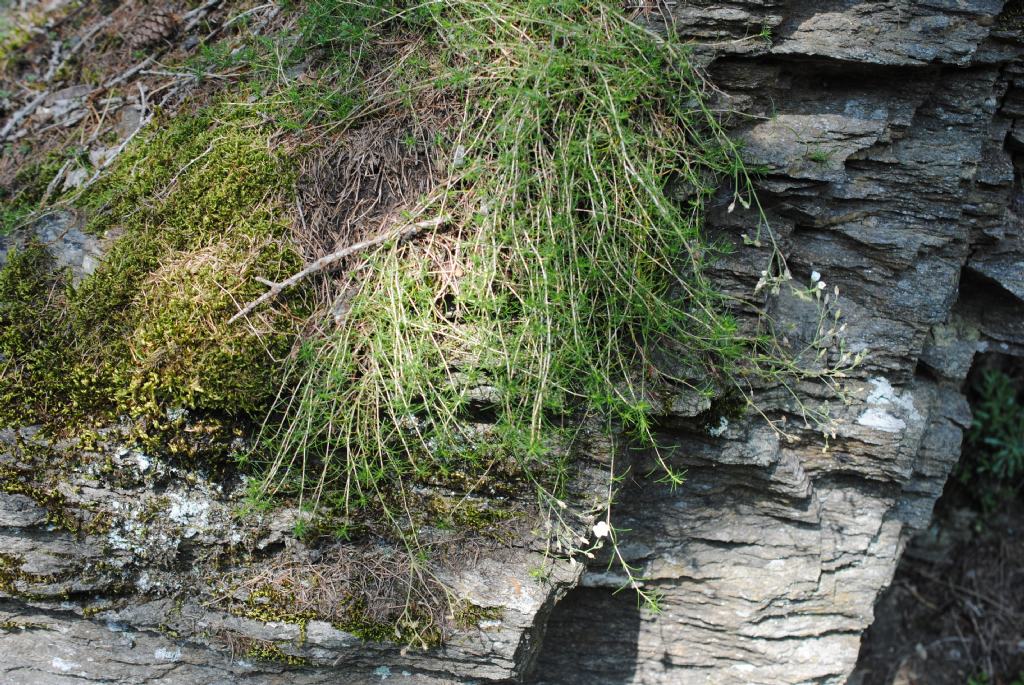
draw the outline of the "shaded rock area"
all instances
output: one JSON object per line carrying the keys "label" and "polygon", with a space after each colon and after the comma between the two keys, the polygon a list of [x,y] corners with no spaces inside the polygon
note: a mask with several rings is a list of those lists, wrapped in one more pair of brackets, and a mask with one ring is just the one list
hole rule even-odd
{"label": "shaded rock area", "polygon": [[901,561],[895,579],[876,604],[876,618],[864,639],[857,667],[850,681],[851,685],[922,683],[941,685],[974,682],[1016,683],[1024,671],[1024,538],[1021,534],[1024,514],[1019,503],[1012,503],[999,513],[986,515],[969,506],[948,489],[938,506],[934,523],[911,541]]}
{"label": "shaded rock area", "polygon": [[[996,0],[950,2],[741,0],[674,4],[663,17],[699,44],[697,52],[731,117],[751,163],[764,168],[758,187],[772,229],[759,229],[757,215],[733,204],[728,187],[715,202],[708,230],[736,249],[716,265],[715,280],[740,297],[749,298],[770,258],[767,241],[776,240],[797,283],[814,287],[816,273],[845,322],[845,353],[869,353],[838,397],[814,383],[748,388],[764,417],[686,401],[669,403],[661,424],[665,460],[688,470],[687,483],[676,489],[645,479],[655,455],[628,453],[630,474],[613,513],[625,556],[661,595],[662,613],[639,611],[620,573],[599,558],[587,571],[527,546],[488,549],[446,580],[469,602],[498,612],[469,622],[443,648],[421,651],[364,642],[324,621],[264,620],[218,609],[213,572],[240,562],[270,568],[277,558],[308,558],[288,537],[298,511],[236,520],[241,484],[226,484],[136,451],[115,449],[109,469],[85,457],[48,493],[4,489],[0,504],[0,682],[323,683],[327,682],[742,683],[844,683],[856,664],[861,637],[910,535],[927,526],[971,415],[960,388],[975,354],[992,349],[1024,355],[1024,239],[1021,173],[1024,115],[1024,7]],[[792,346],[818,349],[818,306],[784,285],[769,311]],[[32,227],[85,273],[98,246],[83,243],[70,224]],[[4,433],[0,465],[8,475],[36,467],[32,434]],[[599,498],[606,455],[596,454],[580,475],[581,512]],[[803,422],[808,410],[832,417],[827,436]],[[254,645],[266,645],[275,659],[250,658]],[[753,321],[753,310],[736,309],[741,320]],[[656,31],[658,13],[641,13]],[[89,446],[59,446],[69,452],[89,452]]]}

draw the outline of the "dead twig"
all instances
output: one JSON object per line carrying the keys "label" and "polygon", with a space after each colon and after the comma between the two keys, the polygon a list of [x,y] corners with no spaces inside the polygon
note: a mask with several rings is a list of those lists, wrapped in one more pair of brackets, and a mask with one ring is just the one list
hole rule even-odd
{"label": "dead twig", "polygon": [[186,13],[182,16],[183,24],[181,31],[183,33],[187,32],[193,28],[211,11],[216,7],[221,4],[223,0],[209,0],[201,6]]}
{"label": "dead twig", "polygon": [[65,174],[73,161],[72,159],[68,159],[49,183],[46,188],[43,196],[39,203],[39,206],[45,206],[57,186],[64,178]]}
{"label": "dead twig", "polygon": [[79,192],[83,191],[94,183],[105,169],[109,167],[134,138],[153,118],[153,113],[145,114],[148,108],[148,100],[146,91],[141,82],[138,86],[140,94],[140,104],[141,110],[144,116],[136,128],[103,163],[85,183],[81,187]]}
{"label": "dead twig", "polygon": [[[107,27],[113,21],[109,16],[96,23],[84,36],[82,36],[66,54],[60,55],[59,47],[61,43],[57,43],[52,57],[50,65],[43,80],[49,84],[52,80],[69,61],[74,56],[101,30]],[[60,57],[59,63],[54,60],[58,57]]]}
{"label": "dead twig", "polygon": [[109,80],[100,87],[96,89],[96,92],[103,92],[118,84],[127,80],[156,62],[157,55],[150,55],[142,61]]}
{"label": "dead twig", "polygon": [[44,82],[49,83],[57,71],[60,64],[62,64],[61,57],[62,45],[60,40],[55,40],[52,45],[52,48],[47,70],[42,78]]}
{"label": "dead twig", "polygon": [[227,322],[232,323],[249,314],[262,304],[275,298],[284,291],[312,275],[332,269],[349,256],[391,240],[406,240],[427,229],[442,225],[448,221],[447,217],[440,217],[414,224],[400,230],[380,235],[354,244],[318,259],[300,271],[283,281],[273,284],[268,291],[252,302],[248,304]]}
{"label": "dead twig", "polygon": [[44,91],[36,96],[36,97],[20,109],[13,113],[4,126],[0,131],[0,143],[6,141],[9,135],[15,127],[19,125],[21,121],[30,116],[41,102],[49,95],[49,91]]}

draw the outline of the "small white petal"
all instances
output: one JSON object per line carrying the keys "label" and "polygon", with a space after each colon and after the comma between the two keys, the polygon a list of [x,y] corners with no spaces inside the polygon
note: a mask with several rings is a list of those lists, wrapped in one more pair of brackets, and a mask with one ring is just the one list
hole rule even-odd
{"label": "small white petal", "polygon": [[826,283],[823,281],[818,281],[817,284],[817,288],[820,290],[824,290],[826,287]]}
{"label": "small white petal", "polygon": [[811,281],[816,283],[816,282],[820,281],[821,277],[821,274],[817,271],[813,271],[811,275]]}
{"label": "small white petal", "polygon": [[607,522],[602,520],[597,523],[593,526],[593,532],[598,539],[607,537],[610,533],[610,527]]}

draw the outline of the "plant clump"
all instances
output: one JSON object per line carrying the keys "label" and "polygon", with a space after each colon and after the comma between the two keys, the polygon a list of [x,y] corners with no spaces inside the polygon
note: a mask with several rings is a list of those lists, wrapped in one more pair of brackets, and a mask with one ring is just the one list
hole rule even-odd
{"label": "plant clump", "polygon": [[167,412],[194,411],[248,418],[262,413],[278,387],[280,359],[287,354],[301,316],[284,303],[250,318],[245,327],[224,325],[239,304],[259,292],[254,276],[273,276],[293,271],[301,261],[290,244],[283,206],[288,200],[293,177],[286,157],[268,146],[269,128],[245,107],[225,99],[190,114],[178,115],[127,148],[118,163],[77,201],[90,218],[86,230],[117,236],[97,270],[77,284],[55,268],[44,246],[33,244],[14,254],[0,274],[0,320],[4,323],[0,344],[0,394],[5,398],[2,420],[7,425],[30,422],[53,426],[75,419],[123,415],[165,420]]}
{"label": "plant clump", "polygon": [[975,377],[970,389],[975,400],[972,404],[972,424],[966,436],[965,456],[958,468],[959,480],[980,503],[984,512],[991,512],[1020,495],[1024,486],[1024,398],[1019,370],[1016,376],[1000,368],[986,368]]}
{"label": "plant clump", "polygon": [[[561,510],[581,425],[596,425],[653,446],[655,399],[683,387],[714,394],[712,378],[735,377],[752,342],[743,339],[703,271],[714,252],[701,238],[704,203],[721,182],[733,185],[737,202],[750,205],[749,181],[736,149],[707,103],[707,87],[674,37],[660,38],[630,22],[612,3],[478,0],[363,4],[342,0],[314,0],[307,15],[306,34],[317,49],[372,77],[376,88],[360,91],[365,100],[344,125],[358,128],[360,112],[424,119],[424,103],[457,103],[456,125],[435,132],[434,144],[447,165],[436,186],[391,223],[394,230],[426,219],[438,227],[415,239],[387,241],[349,266],[321,317],[320,336],[307,340],[288,370],[288,387],[263,435],[275,454],[267,465],[266,492],[295,494],[304,505],[345,522],[375,506],[408,538],[400,509],[387,506],[407,485],[457,471],[482,484],[500,466],[551,510]],[[659,367],[656,350],[671,349],[693,373],[682,379]],[[396,41],[415,41],[420,58],[410,75],[406,51],[380,69]],[[678,485],[683,476],[661,461],[664,478]],[[491,427],[482,433],[466,419],[486,415]],[[681,201],[667,196],[669,185],[690,190]]]}
{"label": "plant clump", "polygon": [[[452,629],[496,614],[495,610],[474,609],[472,605],[453,597],[423,558],[399,550],[373,546],[334,545],[325,547],[324,560],[315,564],[296,559],[253,570],[239,569],[220,580],[225,607],[233,614],[259,620],[291,623],[299,628],[298,646],[304,643],[307,625],[313,620],[322,621],[367,641],[382,642],[397,641],[425,648],[439,645]],[[456,550],[448,549],[449,554],[458,555]]]}

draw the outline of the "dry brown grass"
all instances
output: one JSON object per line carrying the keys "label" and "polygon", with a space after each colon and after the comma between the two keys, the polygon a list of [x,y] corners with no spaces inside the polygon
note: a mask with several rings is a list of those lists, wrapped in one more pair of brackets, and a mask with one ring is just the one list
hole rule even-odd
{"label": "dry brown grass", "polygon": [[399,548],[373,545],[334,545],[319,549],[315,560],[297,556],[281,557],[268,565],[236,571],[222,578],[216,588],[216,602],[233,613],[261,620],[290,622],[304,625],[311,620],[324,621],[366,639],[404,641],[422,647],[432,646],[448,637],[457,625],[468,603],[454,596],[442,577],[455,569],[472,563],[483,548],[460,537],[437,544],[429,564],[413,553]]}
{"label": "dry brown grass", "polygon": [[298,193],[304,221],[298,237],[310,260],[377,234],[394,222],[396,212],[413,204],[417,197],[429,191],[436,182],[438,167],[434,152],[426,141],[418,140],[411,147],[405,143],[411,134],[408,121],[374,120],[361,128],[344,134],[329,148],[316,150],[303,161],[298,186]]}

